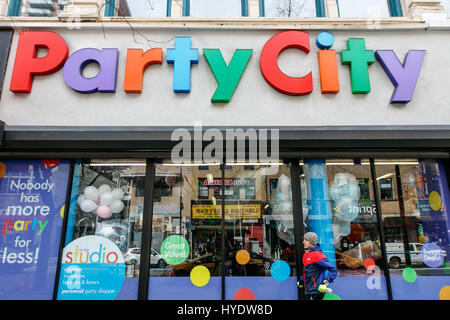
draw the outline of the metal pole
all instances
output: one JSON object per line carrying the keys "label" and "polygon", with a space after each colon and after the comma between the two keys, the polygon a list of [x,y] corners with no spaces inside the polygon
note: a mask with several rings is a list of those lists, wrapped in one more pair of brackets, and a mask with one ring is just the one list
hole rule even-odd
{"label": "metal pole", "polygon": [[138,300],[148,300],[150,267],[150,259],[152,236],[153,203],[154,188],[155,182],[155,162],[151,159],[147,159],[145,178],[145,185],[143,217],[143,221],[141,243],[141,253],[139,277]]}
{"label": "metal pole", "polygon": [[384,231],[382,223],[382,219],[381,204],[377,186],[376,177],[376,172],[375,168],[374,159],[370,157],[370,165],[372,185],[373,190],[375,199],[376,212],[377,216],[377,226],[379,234],[380,243],[382,254],[384,270],[386,282],[388,297],[389,300],[392,300],[392,291],[388,264],[385,244],[385,240]]}
{"label": "metal pole", "polygon": [[[303,272],[303,266],[301,262],[304,253],[304,249],[302,243],[304,233],[302,200],[301,187],[301,179],[300,177],[303,171],[299,164],[299,159],[295,159],[290,161],[291,167],[291,179],[292,197],[293,213],[294,231],[294,235],[296,256],[297,281],[300,281],[300,277]],[[299,300],[303,300],[305,298],[304,294],[304,290],[298,287],[298,294]]]}

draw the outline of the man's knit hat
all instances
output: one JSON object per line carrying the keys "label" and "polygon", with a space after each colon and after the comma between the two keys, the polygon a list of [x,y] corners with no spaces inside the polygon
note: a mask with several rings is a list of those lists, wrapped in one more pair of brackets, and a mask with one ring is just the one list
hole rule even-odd
{"label": "man's knit hat", "polygon": [[308,232],[304,235],[304,239],[308,241],[314,246],[316,246],[318,242],[318,237],[316,233],[312,232]]}

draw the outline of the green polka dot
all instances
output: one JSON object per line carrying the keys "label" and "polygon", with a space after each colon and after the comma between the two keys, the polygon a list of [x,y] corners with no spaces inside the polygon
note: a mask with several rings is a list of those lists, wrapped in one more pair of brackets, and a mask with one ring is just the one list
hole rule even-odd
{"label": "green polka dot", "polygon": [[416,281],[417,277],[416,271],[413,269],[408,267],[404,269],[402,273],[402,276],[405,281],[409,283],[412,283]]}
{"label": "green polka dot", "polygon": [[446,260],[444,260],[442,267],[445,274],[450,274],[450,265],[448,261]]}
{"label": "green polka dot", "polygon": [[326,293],[323,299],[324,300],[342,300],[337,294],[333,293]]}

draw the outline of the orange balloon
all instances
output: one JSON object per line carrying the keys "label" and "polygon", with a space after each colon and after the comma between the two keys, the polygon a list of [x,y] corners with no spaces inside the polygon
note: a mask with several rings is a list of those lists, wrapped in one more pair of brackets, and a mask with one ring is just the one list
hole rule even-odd
{"label": "orange balloon", "polygon": [[6,165],[2,162],[0,162],[0,178],[1,178],[5,175],[6,171]]}
{"label": "orange balloon", "polygon": [[236,260],[239,264],[244,265],[248,263],[250,259],[250,257],[249,253],[245,250],[239,250],[236,254]]}

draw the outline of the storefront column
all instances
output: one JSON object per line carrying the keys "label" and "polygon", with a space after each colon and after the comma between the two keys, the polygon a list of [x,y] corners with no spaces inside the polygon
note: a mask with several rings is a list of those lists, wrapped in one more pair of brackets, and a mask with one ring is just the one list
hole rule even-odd
{"label": "storefront column", "polygon": [[339,17],[339,13],[338,4],[336,0],[324,0],[325,2],[326,13],[326,17],[331,18],[337,18]]}
{"label": "storefront column", "polygon": [[377,224],[379,235],[381,252],[382,252],[383,265],[384,269],[383,269],[386,281],[387,291],[389,300],[393,299],[391,282],[389,268],[386,251],[385,240],[385,234],[383,226],[382,214],[381,209],[381,203],[376,177],[377,177],[376,172],[374,160],[372,157],[370,160],[370,166],[372,187],[374,195],[376,212],[377,216]]}
{"label": "storefront column", "polygon": [[[296,253],[295,257],[296,259],[297,281],[299,281],[300,277],[303,273],[303,268],[302,259],[304,252],[303,244],[302,243],[304,235],[303,212],[302,199],[301,186],[301,182],[300,177],[303,171],[299,164],[299,159],[295,159],[290,162],[291,168],[291,177],[292,199],[294,230],[294,234]],[[304,290],[298,287],[298,294],[299,300],[304,300]]]}
{"label": "storefront column", "polygon": [[155,180],[155,161],[152,159],[147,159],[145,178],[144,197],[143,220],[141,246],[141,253],[139,275],[138,300],[148,300],[149,292],[150,258],[152,238],[153,206],[153,199]]}
{"label": "storefront column", "polygon": [[7,16],[8,8],[8,1],[6,0],[0,0],[0,16]]}
{"label": "storefront column", "polygon": [[251,17],[259,17],[260,15],[260,0],[248,0],[248,16]]}

